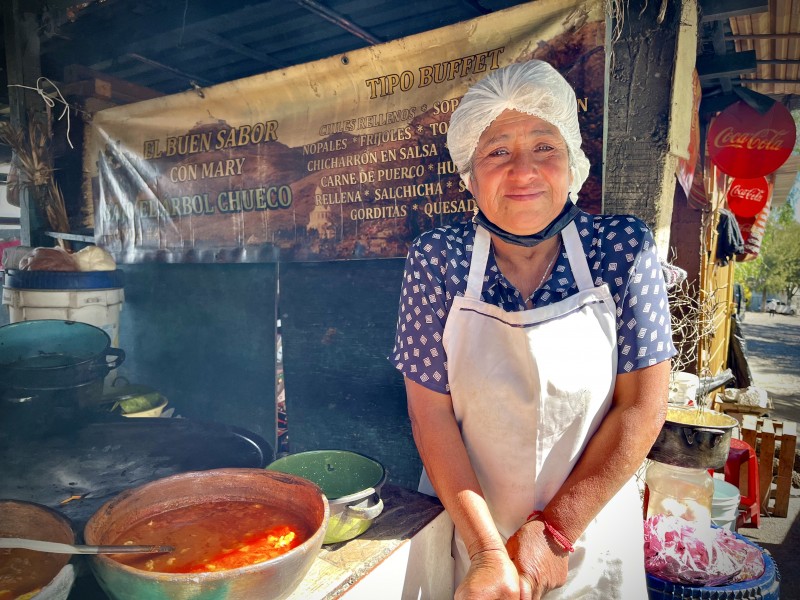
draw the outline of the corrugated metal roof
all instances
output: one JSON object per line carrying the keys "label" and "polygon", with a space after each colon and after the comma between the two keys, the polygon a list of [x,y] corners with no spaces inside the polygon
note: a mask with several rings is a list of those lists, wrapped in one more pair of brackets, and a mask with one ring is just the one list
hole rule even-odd
{"label": "corrugated metal roof", "polygon": [[344,53],[373,44],[396,39],[472,18],[523,3],[518,0],[497,0],[477,2],[460,0],[414,1],[409,2],[356,0],[268,0],[259,2],[251,0],[185,0],[110,0],[92,4],[75,14],[74,21],[62,22],[42,44],[43,69],[60,78],[64,68],[71,63],[77,63],[112,76],[166,93],[182,91],[192,87],[190,82],[206,86]]}
{"label": "corrugated metal roof", "polygon": [[752,90],[768,95],[800,94],[800,0],[769,0],[769,11],[730,19],[731,34],[737,51],[755,50],[757,66],[755,74],[742,75],[742,83]]}
{"label": "corrugated metal roof", "polygon": [[[191,82],[205,86],[344,53],[373,44],[404,37],[524,3],[520,0],[372,0],[89,0],[76,5],[73,0],[51,0],[55,8],[42,14],[41,43],[43,73],[55,81],[62,80],[66,66],[75,63],[163,93],[173,93],[191,88]],[[723,20],[701,28],[700,54],[715,54],[755,50],[758,72],[729,78],[734,86],[742,84],[764,94],[800,94],[800,0],[762,0],[763,11]],[[712,92],[722,81],[704,80],[704,90]],[[723,6],[717,12],[726,13],[728,2],[702,2]]]}

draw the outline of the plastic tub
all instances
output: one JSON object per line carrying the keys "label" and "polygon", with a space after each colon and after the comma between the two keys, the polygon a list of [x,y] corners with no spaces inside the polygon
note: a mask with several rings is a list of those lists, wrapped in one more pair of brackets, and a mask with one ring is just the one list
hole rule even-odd
{"label": "plastic tub", "polygon": [[712,499],[711,514],[711,520],[713,524],[733,532],[736,530],[736,522],[738,514],[738,509],[740,501],[740,492],[737,487],[723,480],[714,478],[714,494]]}
{"label": "plastic tub", "polygon": [[774,562],[768,553],[749,540],[736,533],[732,534],[751,545],[758,547],[761,552],[765,566],[764,572],[760,578],[731,585],[700,587],[682,585],[666,581],[646,573],[648,600],[668,600],[691,599],[716,600],[780,600],[780,574]]}
{"label": "plastic tub", "polygon": [[124,300],[123,275],[122,270],[108,271],[73,272],[25,271],[12,269],[7,272],[3,289],[2,303],[9,308],[9,322],[14,323],[22,321],[45,319],[60,319],[87,323],[102,329],[108,334],[112,346],[119,347],[119,318]]}
{"label": "plastic tub", "polygon": [[680,371],[671,374],[669,388],[669,401],[674,404],[685,405],[695,402],[697,392],[699,385],[699,377],[694,374]]}

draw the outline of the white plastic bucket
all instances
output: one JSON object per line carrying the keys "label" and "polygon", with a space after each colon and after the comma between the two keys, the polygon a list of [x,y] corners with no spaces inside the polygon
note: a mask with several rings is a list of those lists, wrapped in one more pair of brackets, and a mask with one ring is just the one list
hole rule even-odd
{"label": "white plastic bucket", "polygon": [[738,514],[738,509],[740,501],[740,492],[737,487],[721,479],[714,478],[714,494],[712,498],[712,502],[711,519],[713,524],[731,531],[736,531],[736,522]]}
{"label": "white plastic bucket", "polygon": [[684,405],[694,402],[699,384],[699,377],[694,374],[680,371],[670,374],[669,395],[669,402],[673,404]]}
{"label": "white plastic bucket", "polygon": [[20,271],[10,270],[6,275],[1,302],[8,307],[10,323],[41,319],[71,320],[86,323],[104,330],[109,336],[112,346],[119,347],[119,323],[124,297],[122,271],[68,272]]}

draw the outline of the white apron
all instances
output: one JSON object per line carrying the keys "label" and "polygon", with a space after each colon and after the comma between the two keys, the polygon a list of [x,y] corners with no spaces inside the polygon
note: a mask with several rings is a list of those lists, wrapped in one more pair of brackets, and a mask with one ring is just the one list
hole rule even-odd
{"label": "white apron", "polygon": [[[562,485],[610,407],[616,376],[617,358],[615,305],[606,284],[595,288],[574,220],[561,233],[579,293],[554,304],[518,312],[508,312],[480,300],[491,240],[489,233],[478,225],[465,296],[455,298],[445,328],[443,342],[448,361],[448,373],[454,410],[469,457],[500,534],[506,541],[525,521],[530,512],[543,509]],[[642,508],[633,477],[597,516],[574,545],[576,551],[570,554],[567,584],[545,595],[547,600],[589,598],[608,600],[640,600],[647,597],[644,568]],[[463,578],[471,561],[457,532],[453,543],[457,586]],[[424,471],[419,490],[433,495],[434,491]]]}

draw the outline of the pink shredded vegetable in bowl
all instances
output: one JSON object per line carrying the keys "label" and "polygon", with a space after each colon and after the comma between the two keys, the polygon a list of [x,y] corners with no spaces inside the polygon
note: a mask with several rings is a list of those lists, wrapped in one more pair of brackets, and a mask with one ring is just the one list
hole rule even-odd
{"label": "pink shredded vegetable in bowl", "polygon": [[746,581],[760,577],[765,569],[763,557],[757,547],[742,540],[726,529],[720,528],[696,529],[693,523],[677,517],[660,515],[655,515],[645,520],[645,568],[649,574],[670,582],[694,586],[716,586]]}

